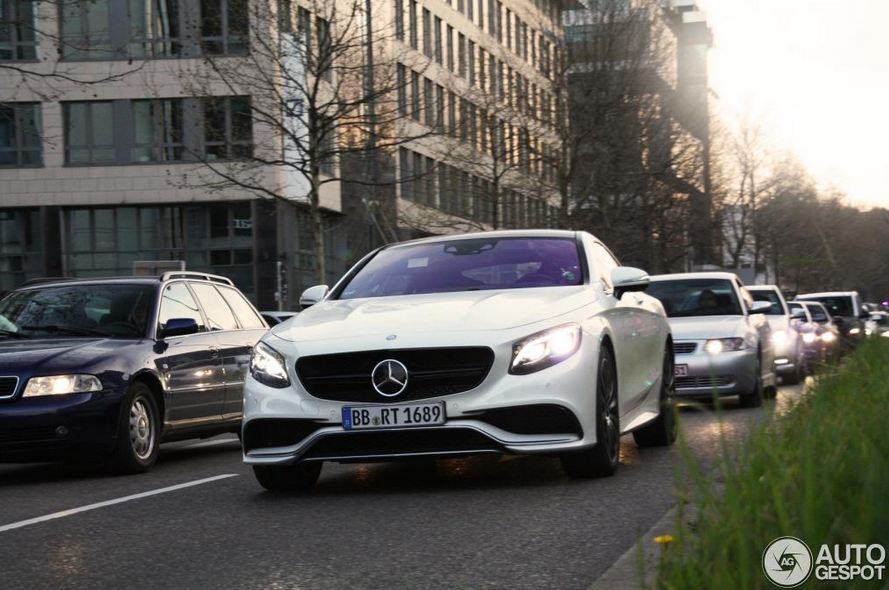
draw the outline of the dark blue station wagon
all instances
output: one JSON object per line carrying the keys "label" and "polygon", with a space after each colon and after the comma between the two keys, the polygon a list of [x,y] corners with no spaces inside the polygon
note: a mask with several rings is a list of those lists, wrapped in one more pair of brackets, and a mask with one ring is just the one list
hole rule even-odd
{"label": "dark blue station wagon", "polygon": [[242,388],[253,347],[267,328],[265,321],[228,278],[200,273],[172,272],[156,277],[45,280],[13,290],[0,301],[0,462],[76,460],[109,462],[116,471],[143,472],[155,462],[161,442],[239,431],[242,409]]}

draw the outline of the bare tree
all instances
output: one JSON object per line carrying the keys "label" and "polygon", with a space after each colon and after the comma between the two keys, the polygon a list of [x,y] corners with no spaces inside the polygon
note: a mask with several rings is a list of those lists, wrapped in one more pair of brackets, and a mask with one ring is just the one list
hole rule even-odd
{"label": "bare tree", "polygon": [[[252,131],[253,145],[235,154],[236,161],[219,162],[205,154],[194,154],[207,173],[183,181],[205,185],[211,190],[225,190],[235,187],[258,196],[309,210],[316,280],[324,283],[326,275],[323,204],[325,186],[346,182],[371,189],[398,181],[381,169],[380,161],[392,157],[401,144],[430,135],[430,131],[405,122],[398,99],[399,91],[409,84],[405,71],[422,71],[427,63],[394,53],[394,38],[399,29],[372,16],[367,0],[313,0],[296,6],[284,1],[276,7],[266,2],[251,2],[246,14],[250,22],[250,53],[237,59],[205,57],[186,76],[186,85],[194,96],[250,95],[249,105],[236,124]],[[371,198],[367,204],[373,214],[374,203]]]}

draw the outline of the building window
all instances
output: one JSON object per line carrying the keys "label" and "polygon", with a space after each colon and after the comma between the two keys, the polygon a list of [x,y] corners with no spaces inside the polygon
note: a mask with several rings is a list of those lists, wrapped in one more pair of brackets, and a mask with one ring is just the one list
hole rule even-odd
{"label": "building window", "polygon": [[435,110],[436,112],[433,90],[434,86],[432,81],[428,78],[424,78],[424,98],[425,124],[430,127],[434,127],[435,123]]}
{"label": "building window", "polygon": [[35,60],[37,43],[35,33],[35,0],[5,0],[0,5],[0,61]]}
{"label": "building window", "polygon": [[415,197],[412,192],[413,185],[412,178],[412,167],[411,152],[404,148],[399,148],[399,181],[401,192],[401,197],[407,200],[411,200]]}
{"label": "building window", "polygon": [[0,103],[0,167],[38,167],[42,165],[41,130],[41,114],[40,103]]}
{"label": "building window", "polygon": [[111,163],[116,160],[113,129],[114,119],[112,101],[91,101],[89,102],[73,102],[63,103],[63,114],[65,133],[65,164],[86,164]]}
{"label": "building window", "polygon": [[466,37],[462,33],[458,33],[458,76],[466,78]]}
{"label": "building window", "polygon": [[247,51],[247,46],[249,25],[248,21],[249,15],[248,6],[246,0],[200,0],[201,18],[201,45],[205,54],[210,55],[244,55]]}
{"label": "building window", "polygon": [[409,34],[410,46],[414,49],[418,49],[418,35],[417,12],[418,9],[417,0],[409,0]]}
{"label": "building window", "polygon": [[127,4],[129,24],[129,30],[128,55],[135,57],[160,57],[179,56],[182,51],[180,39],[180,7],[179,0],[129,0]]}
{"label": "building window", "polygon": [[447,44],[447,68],[450,72],[454,72],[454,51],[453,36],[454,32],[453,28],[449,25],[447,25],[446,46]]}
{"label": "building window", "polygon": [[421,113],[420,75],[417,72],[411,71],[411,117],[419,122]]}
{"label": "building window", "polygon": [[475,48],[475,43],[469,40],[468,45],[468,59],[469,81],[470,86],[474,86],[476,83],[476,71]]}
{"label": "building window", "polygon": [[430,11],[423,7],[422,14],[423,38],[423,52],[426,56],[431,57],[433,56],[432,43],[432,19]]}
{"label": "building window", "polygon": [[404,41],[404,7],[403,0],[394,0],[396,38],[400,41]]}
{"label": "building window", "polygon": [[434,28],[433,32],[434,44],[434,57],[436,62],[440,64],[444,63],[443,57],[442,34],[442,20],[436,16],[434,20]]}
{"label": "building window", "polygon": [[397,66],[397,92],[398,114],[403,117],[407,117],[407,84],[406,67],[400,63]]}
{"label": "building window", "polygon": [[62,4],[61,34],[62,38],[61,49],[64,58],[81,59],[108,59],[114,56],[111,37],[110,17],[111,11],[111,0],[79,0]]}
{"label": "building window", "polygon": [[133,145],[130,158],[132,162],[182,161],[184,157],[183,130],[183,105],[181,99],[164,99],[160,100],[138,100],[132,102],[133,128]]}
{"label": "building window", "polygon": [[252,154],[252,117],[249,97],[213,97],[203,99],[204,131],[204,155],[209,160],[249,158]]}
{"label": "building window", "polygon": [[39,211],[35,208],[17,208],[13,209],[0,209],[0,291],[4,291],[14,289],[25,280],[43,275],[41,252],[44,242],[41,238]]}

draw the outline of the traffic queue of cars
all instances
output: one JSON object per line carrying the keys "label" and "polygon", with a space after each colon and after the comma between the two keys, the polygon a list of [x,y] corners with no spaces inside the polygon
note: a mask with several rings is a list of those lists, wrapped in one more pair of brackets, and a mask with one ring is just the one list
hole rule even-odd
{"label": "traffic queue of cars", "polygon": [[160,276],[99,279],[48,279],[26,284],[0,300],[0,462],[57,460],[102,461],[123,472],[145,471],[156,461],[160,442],[235,432],[242,438],[244,461],[252,466],[259,483],[271,491],[312,487],[325,461],[362,462],[488,454],[555,454],[568,475],[581,478],[613,474],[618,467],[619,437],[631,432],[640,447],[670,445],[676,438],[675,397],[739,396],[742,406],[756,406],[775,391],[778,377],[798,382],[814,361],[832,358],[840,341],[856,342],[863,308],[856,294],[814,294],[789,303],[776,287],[745,287],[735,274],[711,272],[650,276],[638,269],[622,266],[604,244],[586,232],[523,229],[429,238],[384,246],[363,257],[332,289],[323,284],[306,290],[299,300],[305,311],[289,316],[259,314],[228,278],[203,273],[171,272]]}

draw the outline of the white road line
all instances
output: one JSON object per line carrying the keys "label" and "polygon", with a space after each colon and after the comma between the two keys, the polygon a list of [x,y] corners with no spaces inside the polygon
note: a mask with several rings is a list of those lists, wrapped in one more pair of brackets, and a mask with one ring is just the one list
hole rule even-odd
{"label": "white road line", "polygon": [[233,477],[239,475],[230,473],[179,484],[158,489],[126,496],[65,510],[41,516],[4,525],[0,526],[0,533],[52,520],[74,515],[80,513],[118,504],[199,485]]}

